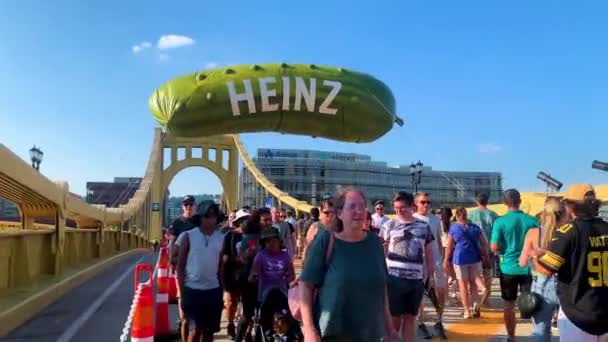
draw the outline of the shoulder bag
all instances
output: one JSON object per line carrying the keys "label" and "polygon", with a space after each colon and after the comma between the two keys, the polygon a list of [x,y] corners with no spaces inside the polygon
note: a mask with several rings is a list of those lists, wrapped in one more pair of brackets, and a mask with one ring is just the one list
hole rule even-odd
{"label": "shoulder bag", "polygon": [[[288,292],[288,302],[291,314],[294,319],[301,321],[302,319],[301,315],[300,300],[300,287],[298,283],[291,286]],[[330,233],[329,241],[325,255],[324,264],[324,274],[323,278],[325,278],[325,274],[327,271],[333,250],[334,240],[334,234]],[[318,295],[319,289],[315,288],[313,291],[313,307],[318,299]]]}

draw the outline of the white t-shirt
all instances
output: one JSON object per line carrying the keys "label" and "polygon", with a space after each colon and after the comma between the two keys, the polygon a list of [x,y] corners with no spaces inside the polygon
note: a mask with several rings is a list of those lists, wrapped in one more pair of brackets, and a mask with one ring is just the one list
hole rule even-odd
{"label": "white t-shirt", "polygon": [[385,214],[381,216],[376,213],[375,213],[371,215],[371,226],[379,232],[380,236],[382,236],[382,231],[386,222],[390,220]]}
{"label": "white t-shirt", "polygon": [[211,235],[204,235],[200,229],[195,228],[181,234],[177,239],[176,244],[180,245],[184,238],[188,235],[189,243],[189,250],[187,258],[185,274],[185,286],[193,289],[206,290],[214,289],[219,287],[218,273],[220,253],[223,245],[224,236],[219,230],[215,230]]}
{"label": "white t-shirt", "polygon": [[435,241],[433,241],[432,246],[433,253],[434,259],[436,264],[440,264],[442,262],[441,255],[437,241],[441,241],[442,236],[441,233],[441,222],[439,218],[433,215],[429,215],[427,216],[418,214],[417,212],[412,215],[416,218],[429,224],[432,233]]}

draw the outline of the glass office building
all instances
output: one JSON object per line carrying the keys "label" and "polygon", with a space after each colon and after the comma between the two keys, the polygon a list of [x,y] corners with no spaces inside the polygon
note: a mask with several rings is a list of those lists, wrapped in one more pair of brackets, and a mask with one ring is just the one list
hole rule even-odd
{"label": "glass office building", "polygon": [[[370,160],[370,156],[352,153],[329,152],[308,150],[272,149],[258,149],[257,154],[253,159],[258,168],[280,189],[294,197],[312,204],[346,186],[354,186],[363,191],[371,202],[382,198],[387,204],[387,209],[391,208],[390,199],[395,192],[400,190],[413,191],[413,186],[409,166],[391,167],[384,162]],[[473,205],[476,194],[483,192],[489,194],[491,204],[502,200],[502,185],[501,174],[497,172],[434,171],[430,166],[424,166],[418,190],[430,193],[433,201],[433,207],[446,206]],[[268,195],[258,186],[250,173],[244,168],[241,173],[241,181],[239,194],[241,205],[262,206]]]}

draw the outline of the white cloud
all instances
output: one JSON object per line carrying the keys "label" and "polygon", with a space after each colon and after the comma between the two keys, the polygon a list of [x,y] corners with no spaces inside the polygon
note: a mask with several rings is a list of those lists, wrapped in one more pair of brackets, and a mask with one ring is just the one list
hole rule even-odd
{"label": "white cloud", "polygon": [[171,49],[178,48],[195,44],[195,41],[191,38],[186,36],[169,34],[170,35],[162,35],[159,39],[157,43],[157,48],[160,50]]}
{"label": "white cloud", "polygon": [[479,147],[479,152],[482,153],[494,153],[498,152],[503,148],[500,146],[495,144],[489,143],[485,143],[487,144],[480,144]]}
{"label": "white cloud", "polygon": [[150,42],[144,41],[139,44],[133,45],[131,49],[134,54],[137,54],[146,49],[150,48],[152,46]]}
{"label": "white cloud", "polygon": [[158,57],[159,57],[159,61],[161,62],[165,62],[169,60],[170,58],[170,56],[166,54],[161,53]]}
{"label": "white cloud", "polygon": [[210,63],[206,63],[204,67],[202,68],[206,70],[207,69],[211,69],[215,68],[219,66],[219,64],[215,62],[208,62]]}

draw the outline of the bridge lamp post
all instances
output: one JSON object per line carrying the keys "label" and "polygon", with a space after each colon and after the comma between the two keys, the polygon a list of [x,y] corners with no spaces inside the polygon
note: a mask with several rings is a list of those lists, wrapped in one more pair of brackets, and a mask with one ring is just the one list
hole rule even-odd
{"label": "bridge lamp post", "polygon": [[608,172],[608,162],[603,162],[596,160],[594,160],[592,164],[592,168],[595,169]]}
{"label": "bridge lamp post", "polygon": [[29,151],[30,156],[32,163],[32,167],[39,171],[40,163],[42,162],[44,154],[41,150],[34,145]]}
{"label": "bridge lamp post", "polygon": [[410,172],[412,184],[412,188],[414,192],[414,193],[418,192],[418,188],[421,182],[421,178],[423,165],[419,160],[416,164],[412,163],[410,166]]}
{"label": "bridge lamp post", "polygon": [[555,192],[559,191],[562,187],[563,183],[557,180],[546,173],[542,171],[538,173],[537,178],[546,184],[547,188],[547,193],[550,191],[555,191]]}

